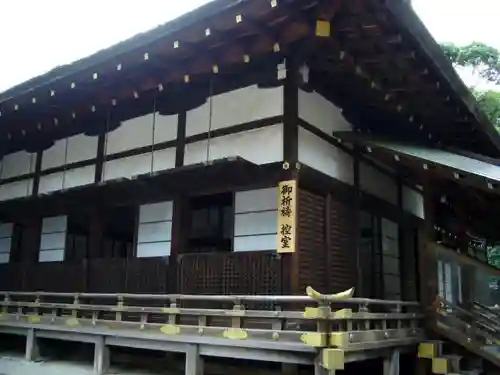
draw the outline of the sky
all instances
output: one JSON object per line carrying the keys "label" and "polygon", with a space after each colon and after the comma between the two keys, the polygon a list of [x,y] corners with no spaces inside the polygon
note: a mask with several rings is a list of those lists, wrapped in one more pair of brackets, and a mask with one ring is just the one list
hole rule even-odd
{"label": "sky", "polygon": [[[207,0],[147,0],[135,1],[101,0],[72,1],[64,0],[15,0],[2,3],[0,18],[0,92],[60,65],[69,63],[175,18],[207,2]],[[500,11],[500,0],[412,0],[413,7],[437,40],[464,44],[474,41],[481,41],[500,49],[500,29],[498,18]],[[466,83],[486,86],[466,71],[461,74]]]}

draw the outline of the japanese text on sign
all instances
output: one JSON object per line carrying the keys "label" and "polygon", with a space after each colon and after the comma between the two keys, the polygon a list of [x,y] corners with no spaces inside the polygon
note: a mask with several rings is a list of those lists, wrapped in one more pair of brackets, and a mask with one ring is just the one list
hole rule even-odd
{"label": "japanese text on sign", "polygon": [[295,252],[296,232],[296,201],[297,197],[296,182],[294,179],[289,181],[284,181],[279,184],[278,218],[278,226],[277,230],[278,238],[278,253],[291,253]]}

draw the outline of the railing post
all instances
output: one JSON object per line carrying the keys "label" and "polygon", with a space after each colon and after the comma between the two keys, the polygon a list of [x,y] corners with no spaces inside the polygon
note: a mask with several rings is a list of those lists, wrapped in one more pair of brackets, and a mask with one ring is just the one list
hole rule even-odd
{"label": "railing post", "polygon": [[118,321],[122,321],[122,313],[124,306],[124,300],[123,296],[119,295],[117,297],[117,302],[115,315],[115,319],[118,323]]}
{"label": "railing post", "polygon": [[10,296],[9,294],[5,294],[4,299],[4,305],[2,309],[2,313],[5,314],[9,313],[8,312],[8,305],[9,305],[11,301]]}
{"label": "railing post", "polygon": [[73,304],[74,308],[72,311],[72,318],[75,318],[75,320],[78,316],[78,310],[76,309],[79,305],[80,303],[79,296],[77,295],[75,295],[73,300]]}

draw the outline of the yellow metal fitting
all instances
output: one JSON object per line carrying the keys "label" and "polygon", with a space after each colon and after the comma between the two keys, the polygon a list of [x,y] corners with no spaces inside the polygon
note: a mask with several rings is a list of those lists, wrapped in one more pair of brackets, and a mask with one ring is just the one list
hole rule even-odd
{"label": "yellow metal fitting", "polygon": [[340,349],[329,348],[327,349],[323,349],[321,355],[321,363],[324,368],[328,370],[344,370],[345,362],[344,351]]}

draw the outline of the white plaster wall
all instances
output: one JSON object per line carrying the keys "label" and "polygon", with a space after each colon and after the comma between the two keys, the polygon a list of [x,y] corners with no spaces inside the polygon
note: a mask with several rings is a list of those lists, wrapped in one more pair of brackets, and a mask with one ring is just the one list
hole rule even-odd
{"label": "white plaster wall", "polygon": [[174,147],[166,149],[155,151],[153,155],[153,170],[154,172],[171,169],[175,168],[176,149]]}
{"label": "white plaster wall", "polygon": [[273,188],[236,192],[235,197],[234,243],[234,251],[252,251],[275,250],[277,242],[277,220],[278,198],[278,192],[276,187]]}
{"label": "white plaster wall", "polygon": [[187,144],[185,148],[184,163],[186,165],[198,163],[207,161],[207,148],[209,143],[209,155],[208,160],[212,160],[229,157],[239,156],[247,160],[257,164],[263,164],[275,162],[283,160],[283,128],[282,124],[279,124],[271,126],[237,133],[225,136],[214,138],[209,141],[203,141]]}
{"label": "white plaster wall", "polygon": [[107,134],[106,145],[106,154],[108,155],[132,149],[177,139],[177,131],[178,115],[163,116],[158,113],[152,113],[150,114],[124,121],[119,127]]}
{"label": "white plaster wall", "polygon": [[408,187],[404,186],[403,189],[403,209],[408,212],[420,218],[424,219],[424,198],[422,192],[412,189]]}
{"label": "white plaster wall", "polygon": [[398,192],[397,183],[395,177],[391,177],[366,164],[367,163],[360,162],[360,188],[364,191],[395,205],[398,205]]}
{"label": "white plaster wall", "polygon": [[32,194],[33,184],[33,179],[27,179],[11,183],[0,185],[0,201],[4,201],[17,198],[24,197]]}
{"label": "white plaster wall", "polygon": [[34,172],[35,168],[36,158],[36,154],[25,152],[27,151],[20,151],[18,152],[12,153],[4,156],[1,164],[0,179],[5,179],[15,177]]}
{"label": "white plaster wall", "polygon": [[95,166],[89,166],[65,171],[64,188],[66,189],[74,187],[86,185],[94,183],[95,179]]}
{"label": "white plaster wall", "polygon": [[350,184],[354,184],[353,161],[352,157],[337,147],[334,146],[310,132],[300,127],[299,128],[298,151],[298,158],[301,163],[317,170],[346,183]]}
{"label": "white plaster wall", "polygon": [[103,169],[103,180],[109,180],[119,178],[131,178],[138,175],[175,168],[175,148],[168,148],[168,149],[156,151],[153,153],[148,153],[127,157],[105,162]]}
{"label": "white plaster wall", "polygon": [[93,184],[95,180],[95,166],[90,166],[78,168],[62,172],[54,173],[40,177],[39,189],[38,194],[44,194],[63,189],[67,189],[79,186]]}
{"label": "white plaster wall", "polygon": [[55,262],[64,260],[65,246],[66,242],[67,220],[67,216],[59,216],[55,217],[50,217],[42,219],[42,226],[40,242],[39,262]]}
{"label": "white plaster wall", "polygon": [[97,157],[98,137],[96,136],[87,136],[83,134],[79,134],[68,139],[68,144],[67,163],[73,163],[86,160],[89,160]]}
{"label": "white plaster wall", "polygon": [[[214,96],[212,99],[212,114],[211,129],[213,130],[232,126],[284,114],[283,113],[283,87],[269,88],[259,88],[257,84],[229,92]],[[209,131],[210,115],[210,100],[208,99],[203,105],[187,112],[186,125],[186,136],[204,133]]]}
{"label": "white plaster wall", "polygon": [[146,154],[138,155],[105,162],[103,168],[103,180],[108,180],[115,179],[123,177],[130,178],[135,175],[139,175],[151,172],[152,168],[151,165],[152,155],[149,153]]}
{"label": "white plaster wall", "polygon": [[12,242],[12,238],[14,225],[11,223],[2,223],[0,226],[0,264],[8,263],[10,259],[11,246]]}
{"label": "white plaster wall", "polygon": [[173,203],[172,201],[144,205],[140,206],[139,217],[138,235],[137,240],[137,257],[154,257],[169,256],[171,249],[171,237],[172,225]]}
{"label": "white plaster wall", "polygon": [[63,189],[64,173],[62,172],[56,173],[40,177],[39,188],[38,193],[41,194],[49,193],[55,191]]}
{"label": "white plaster wall", "polygon": [[319,129],[323,132],[331,136],[333,131],[347,131],[352,130],[352,126],[343,116],[340,108],[337,107],[317,92],[307,92],[299,89],[298,100],[298,109],[299,117]]}
{"label": "white plaster wall", "polygon": [[96,158],[97,152],[98,137],[94,136],[94,137],[87,136],[83,134],[79,134],[72,137],[59,140],[55,142],[53,146],[43,152],[42,161],[42,170],[61,166],[68,164]]}

